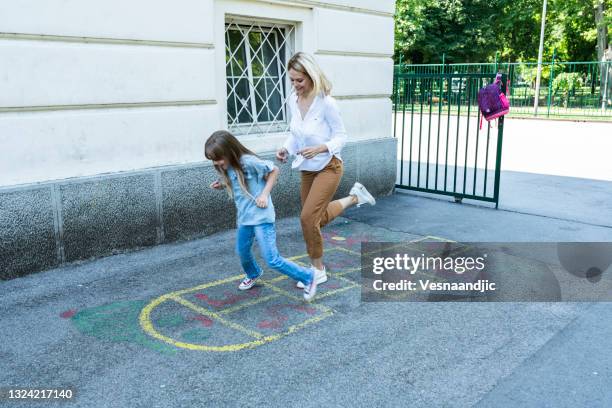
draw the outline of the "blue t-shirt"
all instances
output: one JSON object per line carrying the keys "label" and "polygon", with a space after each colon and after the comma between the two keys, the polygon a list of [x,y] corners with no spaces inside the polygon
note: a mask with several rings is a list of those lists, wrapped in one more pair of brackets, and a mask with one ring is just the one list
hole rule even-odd
{"label": "blue t-shirt", "polygon": [[251,197],[244,192],[240,186],[237,175],[233,168],[230,166],[227,171],[232,185],[232,189],[237,212],[237,225],[256,225],[275,222],[275,213],[272,201],[271,196],[268,197],[268,205],[265,209],[257,207],[255,200],[262,192],[266,184],[265,176],[274,170],[274,164],[268,160],[264,160],[252,155],[243,155],[240,160],[244,174],[245,182]]}

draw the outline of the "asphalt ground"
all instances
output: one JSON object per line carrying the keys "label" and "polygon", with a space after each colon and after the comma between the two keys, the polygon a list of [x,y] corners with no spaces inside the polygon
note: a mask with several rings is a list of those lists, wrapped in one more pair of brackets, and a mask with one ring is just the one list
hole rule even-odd
{"label": "asphalt ground", "polygon": [[[402,194],[380,199],[377,207],[353,209],[325,228],[325,260],[331,279],[320,287],[315,303],[305,304],[291,281],[265,268],[265,282],[245,294],[236,289],[242,274],[234,249],[234,230],[192,241],[165,245],[60,268],[0,283],[0,386],[24,388],[72,387],[76,396],[69,402],[0,400],[0,406],[157,407],[236,406],[313,406],[518,407],[612,406],[612,354],[609,349],[612,309],[610,303],[530,302],[481,303],[451,302],[361,302],[359,249],[363,241],[554,241],[573,240],[612,241],[612,228],[573,220],[454,203]],[[282,255],[306,264],[307,260],[297,217],[277,221],[277,242]]]}

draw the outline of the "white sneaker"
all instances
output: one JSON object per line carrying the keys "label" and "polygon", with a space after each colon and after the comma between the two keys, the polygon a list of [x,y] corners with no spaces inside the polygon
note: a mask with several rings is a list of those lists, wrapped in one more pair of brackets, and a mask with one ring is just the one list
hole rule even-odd
{"label": "white sneaker", "polygon": [[240,290],[247,290],[252,288],[255,284],[257,280],[261,275],[253,279],[248,278],[248,277],[242,280],[238,288]]}
{"label": "white sneaker", "polygon": [[[317,281],[316,276],[313,276],[313,278],[309,286],[304,287],[304,292],[303,296],[306,301],[309,302],[313,299],[316,293],[317,285]],[[313,275],[316,275],[316,272],[313,271]]]}
{"label": "white sneaker", "polygon": [[[328,280],[325,265],[322,270],[320,270],[311,265],[311,269],[315,271],[315,278],[317,282],[317,285],[324,283]],[[296,285],[298,288],[303,289],[305,288],[305,285],[301,282],[298,281]]]}
{"label": "white sneaker", "polygon": [[348,195],[356,196],[358,200],[357,207],[359,207],[364,204],[367,203],[371,205],[375,205],[376,201],[374,198],[361,183],[355,182]]}

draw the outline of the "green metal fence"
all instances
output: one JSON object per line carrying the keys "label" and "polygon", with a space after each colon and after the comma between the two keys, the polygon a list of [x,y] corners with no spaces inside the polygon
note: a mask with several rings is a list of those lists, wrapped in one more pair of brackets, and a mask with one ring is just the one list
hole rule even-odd
{"label": "green metal fence", "polygon": [[[602,120],[612,120],[612,61],[604,62],[559,62],[554,60],[542,63],[542,76],[539,94],[537,116],[550,117],[583,117]],[[511,103],[511,116],[536,116],[534,107],[535,103],[535,86],[537,70],[537,63],[468,63],[466,64],[404,64],[395,66],[395,74],[455,74],[472,73],[493,74],[501,72],[507,75],[507,95]]]}
{"label": "green metal fence", "polygon": [[[496,75],[492,73],[399,73],[395,74],[393,101],[395,108],[393,123],[395,136],[398,140],[398,163],[396,188],[453,196],[457,202],[465,198],[491,202],[498,204],[499,198],[500,172],[504,121],[503,117],[491,125],[485,121],[481,129],[481,115],[477,105],[477,95],[480,88],[493,81]],[[506,89],[507,75],[502,76],[502,90]]]}

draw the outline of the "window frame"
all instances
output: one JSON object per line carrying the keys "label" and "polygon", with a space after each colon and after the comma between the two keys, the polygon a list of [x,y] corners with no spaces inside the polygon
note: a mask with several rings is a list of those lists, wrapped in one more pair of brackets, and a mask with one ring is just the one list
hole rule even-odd
{"label": "window frame", "polygon": [[[278,133],[288,131],[290,118],[286,102],[291,93],[291,86],[285,66],[295,49],[295,39],[297,26],[293,24],[254,19],[254,20],[231,17],[226,19],[224,24],[225,58],[226,119],[228,129],[238,135]],[[274,62],[266,65],[263,50],[266,43],[273,49],[278,78],[272,75],[268,76],[270,67]],[[246,67],[236,75],[234,71],[234,56],[241,52],[243,47],[246,61]],[[240,98],[237,92],[238,84],[242,79],[247,79],[248,93],[248,102],[244,103]],[[251,31],[261,33],[262,41],[257,49],[253,48],[249,39]],[[229,31],[240,31],[240,42],[234,48],[230,48]],[[280,109],[274,111],[270,110],[269,102],[276,92],[280,98]],[[262,76],[253,76],[253,62],[258,62],[263,66]],[[249,122],[240,122],[240,116],[245,109],[250,118]],[[263,82],[265,95],[261,95],[257,88]],[[271,93],[267,94],[269,79],[273,81]],[[257,96],[263,101],[263,106],[257,109]],[[234,117],[230,113],[230,105],[233,99]],[[258,120],[263,112],[269,120]],[[263,60],[258,56],[261,51]]]}

